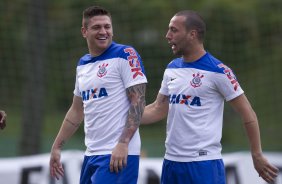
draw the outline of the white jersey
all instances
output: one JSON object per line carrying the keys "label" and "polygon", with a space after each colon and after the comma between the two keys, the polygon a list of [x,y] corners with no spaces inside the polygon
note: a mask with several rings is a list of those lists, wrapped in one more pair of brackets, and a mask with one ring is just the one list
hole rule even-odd
{"label": "white jersey", "polygon": [[169,96],[169,111],[167,119],[167,126],[166,149],[165,158],[169,160],[184,162],[218,159],[222,158],[221,153],[221,144],[224,104],[224,100],[229,101],[244,93],[231,69],[208,53],[196,61],[191,63],[184,62],[183,58],[176,59],[169,63],[165,71],[160,91],[159,92],[164,95]]}
{"label": "white jersey", "polygon": [[[118,141],[125,126],[130,103],[126,94],[126,88],[135,85],[148,82],[147,81],[140,56],[132,47],[115,43],[113,42],[109,47],[101,56],[93,57],[89,54],[84,55],[78,62],[74,95],[81,97],[83,101],[84,111],[84,120],[85,142],[87,148],[85,154],[88,155],[98,155],[111,154]],[[139,128],[132,138],[129,144],[128,153],[130,155],[139,155],[141,146],[139,131]]]}

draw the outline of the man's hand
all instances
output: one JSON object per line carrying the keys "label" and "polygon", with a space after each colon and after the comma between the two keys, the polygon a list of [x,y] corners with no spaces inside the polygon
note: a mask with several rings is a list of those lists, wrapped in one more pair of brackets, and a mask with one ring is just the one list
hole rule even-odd
{"label": "man's hand", "polygon": [[259,176],[263,178],[266,182],[270,183],[275,181],[275,179],[278,175],[279,169],[269,163],[265,157],[261,154],[257,154],[255,155],[253,154],[252,156],[255,169],[256,169],[259,174]]}
{"label": "man's hand", "polygon": [[128,145],[125,143],[118,143],[114,149],[111,156],[110,165],[110,171],[113,172],[115,171],[117,173],[123,169],[125,166],[126,168],[127,163],[128,149]]}
{"label": "man's hand", "polygon": [[58,180],[60,176],[64,176],[64,170],[60,161],[61,151],[58,149],[52,149],[50,159],[49,166],[50,164],[50,173],[52,177],[57,179]]}
{"label": "man's hand", "polygon": [[3,129],[6,127],[6,123],[7,113],[6,115],[5,111],[0,110],[0,128]]}

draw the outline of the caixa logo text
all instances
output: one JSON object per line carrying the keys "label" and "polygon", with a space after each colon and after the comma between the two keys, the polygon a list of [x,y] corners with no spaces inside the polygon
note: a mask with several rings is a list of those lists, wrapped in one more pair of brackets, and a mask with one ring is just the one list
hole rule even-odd
{"label": "caixa logo text", "polygon": [[106,88],[92,88],[92,89],[84,91],[81,92],[81,96],[83,101],[86,101],[91,99],[100,98],[108,96],[108,94]]}
{"label": "caixa logo text", "polygon": [[201,106],[201,102],[200,97],[196,96],[187,95],[183,94],[173,94],[169,96],[169,103],[172,104],[181,104],[195,106]]}

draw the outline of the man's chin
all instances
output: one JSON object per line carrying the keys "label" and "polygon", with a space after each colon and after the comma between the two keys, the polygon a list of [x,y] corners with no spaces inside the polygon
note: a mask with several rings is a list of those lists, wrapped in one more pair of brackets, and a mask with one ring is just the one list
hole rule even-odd
{"label": "man's chin", "polygon": [[110,46],[111,42],[106,42],[108,43],[99,44],[99,48],[102,49],[106,49]]}

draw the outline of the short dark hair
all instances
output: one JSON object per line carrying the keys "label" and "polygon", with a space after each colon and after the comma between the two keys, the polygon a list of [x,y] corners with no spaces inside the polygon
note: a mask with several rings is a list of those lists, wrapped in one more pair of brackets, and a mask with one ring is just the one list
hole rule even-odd
{"label": "short dark hair", "polygon": [[200,15],[200,14],[195,11],[191,10],[184,10],[175,14],[175,16],[184,16],[186,19],[185,24],[186,30],[196,30],[198,34],[198,39],[203,42],[206,32],[206,25],[203,19]]}
{"label": "short dark hair", "polygon": [[83,16],[82,25],[85,27],[87,27],[89,22],[89,19],[95,16],[104,15],[108,16],[111,20],[111,15],[109,11],[108,12],[105,8],[98,6],[93,6],[86,8],[83,12]]}

